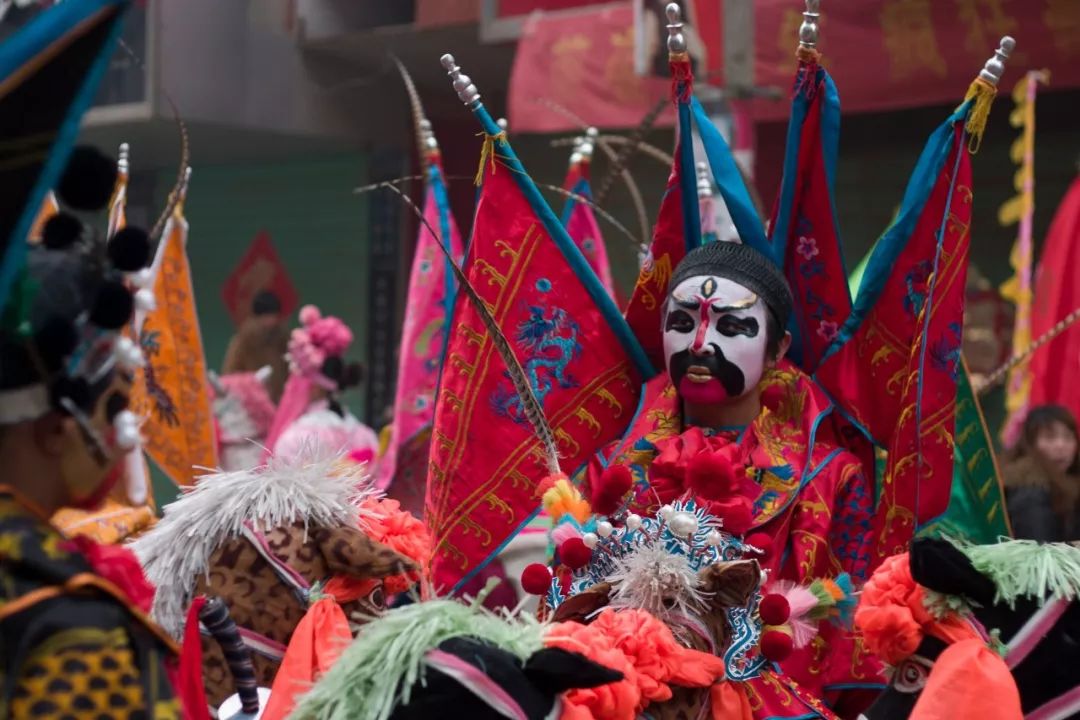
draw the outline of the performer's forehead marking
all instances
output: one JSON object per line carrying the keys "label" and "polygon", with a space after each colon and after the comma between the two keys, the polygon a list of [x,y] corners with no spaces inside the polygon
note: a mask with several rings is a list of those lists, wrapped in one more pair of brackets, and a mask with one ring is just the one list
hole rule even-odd
{"label": "performer's forehead marking", "polygon": [[726,312],[749,309],[757,303],[759,298],[755,293],[750,292],[747,296],[741,299],[733,300],[722,306],[713,305],[714,309],[722,312]]}
{"label": "performer's forehead marking", "polygon": [[672,299],[679,307],[690,310],[698,309],[704,301],[716,312],[730,312],[749,309],[757,303],[759,298],[755,293],[748,291],[746,296],[729,300],[723,297],[711,300],[720,290],[720,285],[714,277],[706,277],[700,285],[698,294],[684,294],[676,291],[672,293]]}

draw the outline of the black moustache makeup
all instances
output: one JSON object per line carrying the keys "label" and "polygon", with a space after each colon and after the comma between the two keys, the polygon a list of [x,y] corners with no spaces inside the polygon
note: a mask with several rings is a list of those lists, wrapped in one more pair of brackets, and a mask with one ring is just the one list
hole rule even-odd
{"label": "black moustache makeup", "polygon": [[669,370],[673,384],[677,389],[690,367],[696,366],[706,368],[712,376],[719,380],[729,397],[738,397],[744,392],[746,383],[744,374],[739,367],[726,359],[721,350],[716,344],[709,344],[713,350],[713,355],[695,355],[689,350],[678,351],[671,356]]}

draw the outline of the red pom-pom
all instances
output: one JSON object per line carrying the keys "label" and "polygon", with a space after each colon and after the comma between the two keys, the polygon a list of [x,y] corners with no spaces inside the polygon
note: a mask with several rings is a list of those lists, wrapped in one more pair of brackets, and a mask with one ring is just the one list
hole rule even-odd
{"label": "red pom-pom", "polygon": [[759,614],[763,623],[767,625],[781,625],[789,619],[790,615],[790,605],[787,599],[783,595],[775,593],[764,595],[759,605]]}
{"label": "red pom-pom", "polygon": [[587,565],[591,559],[592,555],[592,551],[587,547],[581,537],[572,537],[563,542],[559,547],[559,557],[563,563],[574,571]]}
{"label": "red pom-pom", "polygon": [[753,525],[752,505],[749,499],[740,496],[723,501],[715,501],[704,504],[709,513],[721,519],[723,523],[723,530],[733,535],[742,535]]}
{"label": "red pom-pom", "polygon": [[773,540],[768,534],[761,532],[757,532],[751,534],[744,539],[745,543],[754,547],[762,551],[761,559],[767,560],[771,557],[773,548]]}
{"label": "red pom-pom", "polygon": [[760,649],[763,656],[769,660],[775,662],[781,662],[787,658],[791,653],[794,647],[794,643],[792,637],[783,632],[775,630],[770,630],[763,633],[760,642]]}
{"label": "red pom-pom", "polygon": [[736,493],[737,489],[735,467],[729,452],[717,451],[719,452],[702,452],[693,457],[687,465],[686,474],[687,487],[696,497],[706,500],[726,500]]}
{"label": "red pom-pom", "polygon": [[540,563],[532,563],[524,568],[521,577],[521,584],[524,591],[532,595],[542,595],[546,594],[551,584],[552,576],[547,566]]}
{"label": "red pom-pom", "polygon": [[607,466],[599,476],[591,489],[590,498],[592,508],[597,514],[610,515],[617,511],[624,497],[630,490],[633,484],[633,476],[629,467],[621,464]]}

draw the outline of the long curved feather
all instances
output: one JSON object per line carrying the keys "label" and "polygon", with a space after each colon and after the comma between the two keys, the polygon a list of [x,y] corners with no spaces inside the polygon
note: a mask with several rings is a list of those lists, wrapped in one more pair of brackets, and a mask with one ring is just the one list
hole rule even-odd
{"label": "long curved feather", "polygon": [[616,176],[625,172],[625,165],[636,153],[639,145],[643,140],[645,135],[653,126],[664,108],[668,105],[669,99],[665,97],[659,100],[655,105],[643,118],[630,137],[630,142],[621,149],[607,175],[600,184],[595,195],[598,201],[604,199],[613,184]]}
{"label": "long curved feather", "polygon": [[[545,183],[536,183],[538,186],[587,205],[593,209],[598,215],[631,241],[637,244],[638,241],[629,230],[607,211],[601,207],[591,198],[565,189],[559,186]],[[386,183],[397,185],[416,180],[423,180],[427,177],[423,175],[410,175],[357,187],[353,189],[353,194],[363,194],[384,188]],[[474,176],[444,175],[442,180],[449,181],[474,181]]]}
{"label": "long curved feather", "polygon": [[[656,160],[667,167],[671,166],[674,161],[673,155],[651,144],[642,141],[638,143],[638,150],[644,154]],[[601,134],[597,136],[597,140],[605,142],[622,147],[635,141],[631,138],[621,135]],[[573,146],[579,138],[558,138],[549,142],[552,147]]]}
{"label": "long curved feather", "polygon": [[554,475],[560,471],[557,446],[554,435],[541,406],[529,383],[524,370],[513,351],[507,339],[484,302],[461,269],[456,263],[439,235],[426,219],[418,206],[393,183],[385,182],[379,184],[395,192],[412,210],[419,220],[433,237],[452,268],[460,287],[481,318],[492,340],[494,346],[506,365],[511,381],[522,403],[523,413],[532,425],[544,449],[548,472]]}
{"label": "long curved feather", "polygon": [[[168,92],[163,87],[160,92],[169,106],[180,135],[181,149],[176,181],[170,191],[166,205],[157,219],[149,234],[150,243],[154,243],[159,240],[169,217],[171,217],[177,205],[181,201],[186,189],[187,176],[190,168],[190,141],[187,127],[180,114],[178,107]],[[121,38],[118,42],[119,46],[145,74],[147,70],[142,58]]]}
{"label": "long curved feather", "polygon": [[425,118],[422,102],[413,80],[406,67],[397,56],[391,55],[391,58],[395,64],[402,78],[410,103],[416,137],[418,156],[423,159],[426,151],[424,134],[420,125]]}
{"label": "long curved feather", "polygon": [[1076,308],[1045,333],[1034,341],[1024,352],[1011,358],[988,375],[984,381],[975,389],[976,394],[981,396],[1004,380],[1011,370],[1031,359],[1037,351],[1080,320],[1080,308]]}
{"label": "long curved feather", "polygon": [[[639,244],[646,243],[650,235],[650,227],[643,197],[638,186],[631,173],[624,167],[625,161],[620,164],[619,158],[626,150],[617,153],[606,140],[599,137],[595,139],[597,145],[618,170],[610,170],[607,183],[609,187],[617,175],[623,179],[635,208],[641,232],[641,240]],[[584,131],[590,126],[578,115],[560,104],[546,98],[537,98],[536,101],[563,115],[576,124]]]}

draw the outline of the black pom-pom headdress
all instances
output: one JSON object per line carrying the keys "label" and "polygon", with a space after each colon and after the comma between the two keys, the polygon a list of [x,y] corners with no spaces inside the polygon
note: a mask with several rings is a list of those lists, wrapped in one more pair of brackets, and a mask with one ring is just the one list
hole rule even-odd
{"label": "black pom-pom headdress", "polygon": [[[135,228],[125,228],[104,239],[71,213],[59,212],[44,225],[40,244],[30,248],[21,278],[0,319],[0,425],[31,421],[55,410],[73,415],[93,437],[87,418],[98,399],[108,386],[115,370],[133,371],[144,362],[136,343],[121,333],[133,316],[137,295],[151,292],[137,287],[133,274],[141,280],[152,253],[146,232]],[[80,148],[75,151],[58,187],[58,196],[67,205],[81,211],[101,210],[110,203],[117,177],[116,163],[94,149]],[[118,444],[126,450],[138,445],[138,420],[126,410],[113,417]]]}

